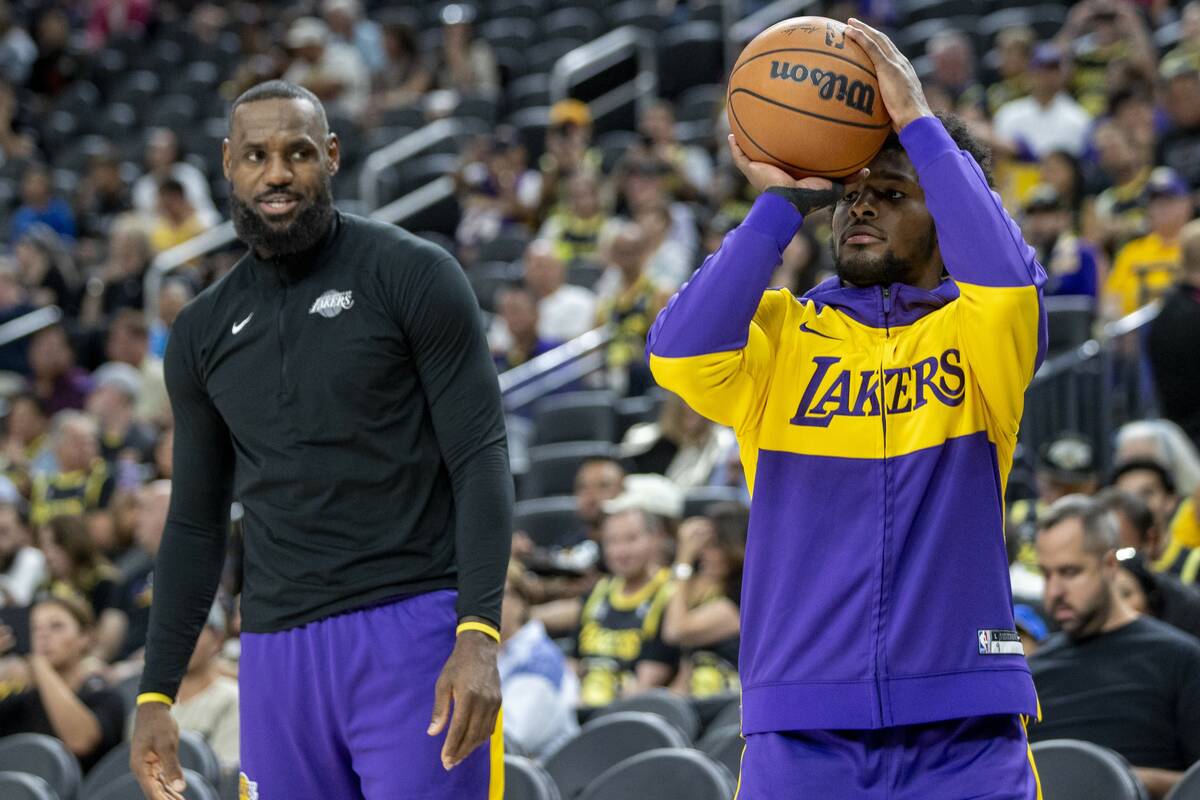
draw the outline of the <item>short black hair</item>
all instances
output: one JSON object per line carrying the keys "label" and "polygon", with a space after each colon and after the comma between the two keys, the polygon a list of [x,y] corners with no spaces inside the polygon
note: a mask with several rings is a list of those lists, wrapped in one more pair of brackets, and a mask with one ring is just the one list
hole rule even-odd
{"label": "short black hair", "polygon": [[1176,485],[1173,477],[1167,467],[1156,459],[1140,458],[1125,461],[1116,466],[1109,481],[1109,485],[1115,485],[1122,476],[1132,471],[1150,471],[1157,475],[1164,490],[1169,494],[1175,495],[1176,491]]}
{"label": "short black hair", "polygon": [[273,99],[297,99],[309,102],[316,110],[323,138],[330,133],[329,124],[325,109],[319,98],[311,91],[299,85],[284,80],[270,80],[256,85],[241,94],[232,104],[229,114],[229,129],[232,133],[234,116],[238,107],[245,104]]}
{"label": "short black hair", "polygon": [[184,186],[178,179],[171,177],[167,177],[159,182],[158,191],[161,194],[171,194],[182,197],[186,196],[186,192]]}
{"label": "short black hair", "polygon": [[[990,188],[994,186],[992,170],[992,152],[990,146],[975,136],[970,130],[963,119],[956,114],[939,112],[934,115],[941,121],[947,132],[958,147],[972,156],[981,169]],[[880,150],[895,150],[904,151],[897,134],[893,131],[886,140]]]}

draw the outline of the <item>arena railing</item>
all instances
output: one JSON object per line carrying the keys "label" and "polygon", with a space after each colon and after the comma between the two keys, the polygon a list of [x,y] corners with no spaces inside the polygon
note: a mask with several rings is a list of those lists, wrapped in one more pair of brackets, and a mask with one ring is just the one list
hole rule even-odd
{"label": "arena railing", "polygon": [[22,315],[0,325],[0,347],[32,335],[43,329],[59,322],[63,316],[61,309],[57,306],[52,305],[40,308]]}
{"label": "arena railing", "polygon": [[584,379],[603,370],[605,365],[605,349],[612,340],[615,329],[607,325],[588,331],[580,336],[499,375],[500,388],[505,409],[509,413],[527,407],[540,398],[562,387]]}
{"label": "arena railing", "polygon": [[1143,340],[1147,327],[1158,315],[1161,305],[1157,300],[1123,317],[1103,325],[1095,336],[1077,347],[1047,359],[1033,379],[1026,393],[1025,412],[1019,434],[1026,460],[1025,468],[1032,470],[1041,447],[1067,432],[1078,433],[1092,442],[1097,468],[1102,475],[1111,467],[1112,441],[1117,429],[1126,422],[1156,415],[1157,409],[1152,380],[1144,354]]}
{"label": "arena railing", "polygon": [[[558,60],[550,74],[549,92],[552,103],[572,96],[587,102],[594,119],[599,120],[632,103],[639,112],[649,105],[657,95],[658,79],[654,35],[648,30],[624,25],[569,51]],[[633,79],[612,88],[596,97],[578,97],[576,90],[587,81],[631,58],[636,60],[636,74]]]}

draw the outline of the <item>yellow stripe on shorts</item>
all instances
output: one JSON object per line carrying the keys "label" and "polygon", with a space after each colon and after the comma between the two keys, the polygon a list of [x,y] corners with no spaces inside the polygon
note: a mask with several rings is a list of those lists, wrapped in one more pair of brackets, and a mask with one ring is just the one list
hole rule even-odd
{"label": "yellow stripe on shorts", "polygon": [[495,727],[490,742],[490,776],[488,800],[504,800],[504,751],[503,728],[503,708],[498,711]]}

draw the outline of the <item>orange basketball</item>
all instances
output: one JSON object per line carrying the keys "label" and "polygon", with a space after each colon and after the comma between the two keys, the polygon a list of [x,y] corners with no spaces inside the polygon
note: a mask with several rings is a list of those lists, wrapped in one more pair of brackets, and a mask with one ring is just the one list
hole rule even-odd
{"label": "orange basketball", "polygon": [[779,22],[758,35],[744,48],[731,73],[727,94],[727,116],[736,141],[751,160],[775,164],[794,176],[846,177],[867,165],[877,154],[891,130],[891,122],[880,97],[878,84],[869,58],[857,44],[845,36],[845,24],[822,17],[800,17]]}

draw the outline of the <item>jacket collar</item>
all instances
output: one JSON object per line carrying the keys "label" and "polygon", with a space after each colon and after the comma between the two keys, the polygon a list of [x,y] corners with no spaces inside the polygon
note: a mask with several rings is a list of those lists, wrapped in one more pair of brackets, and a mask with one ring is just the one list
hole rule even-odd
{"label": "jacket collar", "polygon": [[320,264],[321,259],[334,244],[343,225],[341,212],[335,208],[331,221],[325,233],[317,243],[308,249],[301,252],[275,258],[264,259],[260,257],[250,248],[247,256],[257,279],[273,286],[288,285],[296,283],[312,272]]}
{"label": "jacket collar", "polygon": [[836,275],[824,281],[805,294],[805,298],[814,301],[818,307],[832,306],[864,325],[874,328],[896,327],[912,324],[924,316],[945,306],[959,296],[958,286],[952,279],[946,278],[931,292],[904,283],[894,283],[888,286],[855,287],[843,285]]}

